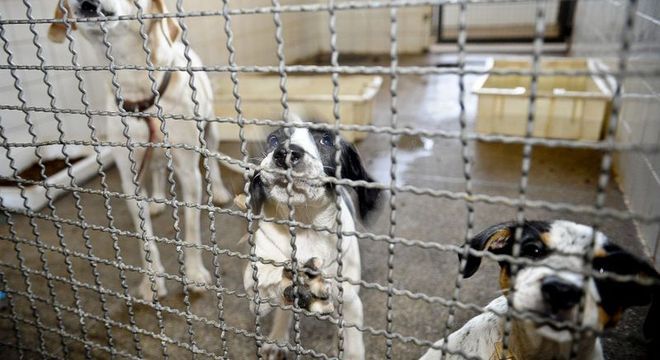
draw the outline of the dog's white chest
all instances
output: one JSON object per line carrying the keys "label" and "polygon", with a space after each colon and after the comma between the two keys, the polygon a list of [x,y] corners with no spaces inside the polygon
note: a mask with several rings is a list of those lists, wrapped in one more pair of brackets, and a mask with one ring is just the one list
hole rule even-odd
{"label": "dog's white chest", "polygon": [[298,252],[297,257],[303,262],[313,257],[317,257],[322,259],[324,268],[335,262],[337,258],[337,240],[334,235],[324,234],[320,234],[317,232],[307,230],[299,234],[296,244],[298,247]]}
{"label": "dog's white chest", "polygon": [[[313,257],[321,258],[325,267],[337,259],[337,240],[335,236],[330,234],[307,230],[297,229],[293,243],[295,246],[295,255],[298,262],[303,263]],[[293,251],[291,235],[287,232],[273,231],[275,229],[269,229],[271,224],[262,226],[257,234],[256,239],[257,252],[275,260],[284,261],[291,259]]]}

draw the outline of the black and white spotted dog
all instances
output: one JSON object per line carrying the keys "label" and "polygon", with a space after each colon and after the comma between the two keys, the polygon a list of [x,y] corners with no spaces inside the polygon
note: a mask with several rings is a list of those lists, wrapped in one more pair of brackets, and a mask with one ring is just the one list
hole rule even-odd
{"label": "black and white spotted dog", "polygon": [[[626,308],[650,302],[653,290],[657,291],[657,281],[660,276],[652,266],[614,244],[601,232],[595,232],[595,251],[592,265],[594,270],[599,272],[634,276],[638,279],[656,281],[654,286],[644,286],[637,282],[619,282],[610,278],[591,278],[584,293],[584,277],[580,272],[583,268],[584,255],[592,242],[594,231],[591,227],[567,221],[528,221],[523,225],[519,256],[531,260],[535,264],[520,267],[512,285],[510,264],[505,261],[500,262],[500,287],[504,290],[513,289],[512,306],[518,312],[532,313],[545,319],[590,327],[596,331],[581,334],[575,359],[603,359],[601,344],[596,333],[615,325]],[[473,318],[446,339],[449,352],[460,351],[470,356],[486,359],[502,358],[515,359],[568,359],[571,351],[571,335],[567,327],[559,328],[547,323],[536,323],[529,319],[513,317],[507,353],[502,350],[504,317],[493,313],[505,314],[509,305],[504,295],[492,301],[486,308],[493,312],[486,312]],[[497,254],[512,254],[516,223],[510,222],[490,227],[473,238],[470,245],[474,250],[485,250]],[[465,263],[464,277],[468,278],[478,270],[482,258],[469,255]],[[425,360],[442,358],[442,351],[431,349],[421,358]],[[584,313],[579,317],[579,303],[584,298]],[[445,358],[463,358],[459,355],[446,354]],[[441,346],[445,342],[441,340],[434,345]]]}
{"label": "black and white spotted dog", "polygon": [[[290,141],[288,153],[285,143],[287,137],[284,129],[280,129],[267,136],[267,154],[260,164],[262,169],[253,176],[250,188],[250,202],[252,209],[268,218],[288,219],[289,209],[287,202],[295,208],[295,220],[302,223],[336,230],[338,214],[340,216],[342,233],[355,231],[354,212],[362,220],[366,219],[377,207],[380,190],[363,187],[350,187],[355,191],[356,203],[354,208],[347,190],[341,189],[341,214],[336,207],[336,190],[333,185],[318,181],[319,176],[334,176],[337,169],[335,135],[333,131],[292,128],[290,132]],[[324,314],[333,313],[339,294],[336,281],[326,279],[337,274],[338,240],[336,232],[320,231],[297,227],[295,244],[297,248],[296,257],[299,267],[297,292],[298,305],[309,311]],[[257,262],[258,290],[260,298],[279,304],[292,304],[295,299],[292,273],[282,267]],[[254,237],[257,256],[279,262],[291,261],[291,237],[288,226],[261,220]],[[341,139],[341,179],[373,181],[365,169],[355,148]],[[344,235],[341,241],[343,266],[342,276],[355,281],[361,280],[361,265],[357,237]],[[358,295],[359,287],[343,281],[343,315],[346,322],[360,326],[364,323],[362,304]],[[292,312],[276,307],[273,326],[269,338],[279,344],[288,343]],[[364,346],[361,332],[353,327],[346,327],[344,331],[345,349],[345,359],[364,359]],[[286,351],[280,346],[266,343],[262,353],[266,359],[280,359],[286,357]],[[244,274],[244,285],[247,292],[253,294],[253,268],[248,264]],[[292,193],[287,193],[288,182],[285,171],[290,164],[293,175]],[[268,307],[260,306],[260,316],[270,311]]]}

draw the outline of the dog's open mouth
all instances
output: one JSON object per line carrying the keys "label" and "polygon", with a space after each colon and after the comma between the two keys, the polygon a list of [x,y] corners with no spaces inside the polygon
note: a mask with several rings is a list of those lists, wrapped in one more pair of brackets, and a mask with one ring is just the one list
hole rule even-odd
{"label": "dog's open mouth", "polygon": [[526,310],[535,316],[529,320],[533,321],[537,329],[547,328],[550,332],[556,332],[567,331],[571,329],[571,325],[574,324],[574,312],[573,309],[553,311],[533,310]]}
{"label": "dog's open mouth", "polygon": [[542,326],[537,329],[538,333],[542,336],[548,339],[551,339],[557,342],[566,342],[571,341],[572,337],[572,332],[567,329],[560,330],[551,326],[547,325],[546,326]]}
{"label": "dog's open mouth", "polygon": [[570,341],[573,327],[576,325],[574,320],[573,311],[569,310],[559,311],[558,312],[539,310],[528,309],[524,312],[534,316],[525,318],[532,322],[539,335],[545,338],[560,342]]}

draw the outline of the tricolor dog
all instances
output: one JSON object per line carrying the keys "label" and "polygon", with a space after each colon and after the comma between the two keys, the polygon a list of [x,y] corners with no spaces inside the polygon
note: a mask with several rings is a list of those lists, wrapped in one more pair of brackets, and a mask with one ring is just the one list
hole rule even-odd
{"label": "tricolor dog", "polygon": [[[513,316],[507,352],[502,349],[504,317],[496,314],[506,314],[509,305],[505,296],[494,299],[486,308],[490,311],[473,318],[447,338],[446,346],[449,351],[445,358],[456,359],[464,357],[450,353],[460,351],[469,356],[484,359],[569,359],[571,352],[572,337],[569,329],[559,323],[587,326],[595,331],[583,332],[577,344],[575,359],[603,359],[603,353],[597,333],[616,324],[624,310],[630,306],[643,305],[649,302],[660,276],[652,266],[614,244],[602,232],[597,232],[591,227],[567,221],[526,221],[523,226],[519,244],[519,257],[533,261],[531,265],[521,265],[513,279],[510,264],[505,261],[500,262],[500,288],[512,291],[512,305],[516,312],[536,315],[544,320],[535,322],[529,318]],[[515,221],[490,227],[473,238],[470,245],[472,249],[489,251],[495,254],[512,254],[516,227]],[[649,286],[633,281],[617,281],[611,278],[591,277],[585,287],[583,272],[584,255],[589,249],[595,239],[595,250],[592,265],[595,272],[634,276],[634,280],[646,280],[654,285]],[[466,260],[463,277],[469,278],[479,269],[481,257],[469,255]],[[442,358],[442,350],[431,349],[421,358],[425,360]],[[444,340],[436,342],[436,347],[445,346]],[[583,304],[583,313],[579,312],[581,300]]]}
{"label": "tricolor dog", "polygon": [[[287,202],[295,209],[295,221],[305,224],[327,228],[332,231],[320,231],[298,227],[295,231],[296,258],[299,265],[298,286],[293,286],[293,273],[283,267],[257,262],[257,287],[260,298],[276,304],[292,304],[297,297],[299,307],[315,313],[328,314],[333,312],[339,295],[336,281],[338,252],[337,219],[339,214],[342,233],[355,231],[354,212],[363,221],[377,206],[380,190],[359,186],[351,187],[355,192],[356,201],[355,212],[348,191],[340,189],[340,212],[338,212],[335,186],[318,180],[320,176],[334,176],[337,169],[335,135],[333,131],[292,128],[287,150],[287,135],[285,129],[280,129],[267,136],[267,154],[260,164],[261,170],[254,175],[250,187],[250,204],[253,210],[267,218],[288,219],[289,209]],[[261,220],[254,236],[257,256],[279,262],[290,262],[292,257],[291,237],[288,226]],[[357,238],[351,235],[343,235],[341,244],[342,276],[355,282],[361,280],[361,264]],[[372,181],[354,147],[341,139],[341,179]],[[359,287],[343,281],[343,315],[346,322],[360,327],[363,323],[362,303],[358,295]],[[274,322],[269,338],[279,344],[288,343],[292,315],[291,311],[275,307]],[[362,333],[354,327],[344,327],[345,359],[363,359],[365,354]],[[280,359],[286,357],[286,351],[280,346],[266,344],[262,352],[266,359]],[[244,275],[244,285],[247,292],[254,295],[253,267],[248,263]],[[288,193],[287,169],[291,169],[293,181]],[[272,308],[261,306],[259,314],[264,315]]]}
{"label": "tricolor dog", "polygon": [[[107,64],[108,56],[114,58],[114,65],[147,65],[140,23],[136,20],[103,20],[107,17],[134,15],[138,13],[137,3],[145,14],[168,13],[163,0],[57,0],[55,10],[55,19],[77,19],[98,18],[99,21],[76,22],[67,24],[60,22],[51,24],[48,35],[53,42],[63,43],[71,32],[78,30],[95,48],[99,59]],[[192,116],[196,113],[203,118],[214,117],[212,90],[210,80],[204,72],[195,72],[192,79],[197,90],[196,99],[199,105],[196,112],[189,83],[191,79],[187,72],[170,72],[154,71],[157,87],[160,96],[159,103],[164,113]],[[142,20],[151,53],[150,59],[154,66],[188,66],[188,61],[184,55],[185,46],[180,39],[182,30],[174,18],[150,18]],[[114,92],[108,94],[110,101],[117,104],[117,108],[133,112],[157,113],[156,100],[151,88],[152,84],[146,70],[134,71],[117,70],[117,80],[123,100]],[[172,149],[173,171],[179,182],[176,191],[184,202],[201,203],[203,189],[199,163],[200,156],[198,152],[182,149]],[[152,152],[148,147],[135,146],[132,158],[136,163],[132,164],[127,147],[113,148],[114,159],[120,173],[123,192],[127,194],[144,193],[139,183],[143,169]],[[128,117],[127,122],[131,140],[137,142],[163,142],[163,133],[159,130],[161,123],[157,117]],[[195,121],[168,120],[165,125],[169,136],[168,143],[199,146],[199,132]],[[200,250],[186,247],[185,268],[187,279],[199,284],[211,282],[211,276],[203,264]],[[200,244],[200,212],[187,206],[184,210],[185,228],[185,241],[192,244]],[[214,202],[223,203],[231,200],[231,195],[222,182],[218,162],[209,161]],[[128,207],[137,231],[151,237],[153,233],[149,212],[140,213],[137,201],[129,200]],[[165,181],[164,166],[152,160],[153,197],[165,199]],[[124,126],[118,118],[108,123],[108,141],[125,142]],[[216,153],[219,145],[217,126],[206,126],[209,151]],[[156,244],[151,240],[149,247],[154,272],[164,272]],[[151,285],[146,274],[138,290],[140,297],[147,299],[152,299]],[[157,296],[166,296],[164,277],[156,277]],[[188,53],[193,67],[200,67],[203,63],[191,49]],[[152,213],[162,210],[164,205],[151,203],[149,208]],[[137,174],[139,191],[134,182],[133,166]],[[145,249],[140,245],[143,261],[146,267]]]}

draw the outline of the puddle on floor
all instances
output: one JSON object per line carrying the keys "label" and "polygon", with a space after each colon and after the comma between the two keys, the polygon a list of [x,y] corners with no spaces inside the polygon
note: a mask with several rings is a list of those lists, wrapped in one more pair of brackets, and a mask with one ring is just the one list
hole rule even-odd
{"label": "puddle on floor", "polygon": [[[406,171],[415,161],[430,156],[434,147],[434,143],[432,139],[416,135],[402,135],[398,137],[397,146],[396,159],[397,165],[396,178],[398,186],[402,184],[406,178],[405,174],[410,172]],[[376,181],[389,185],[391,181],[390,177],[391,161],[390,151],[386,150],[378,153],[373,157],[369,167],[369,171]]]}

